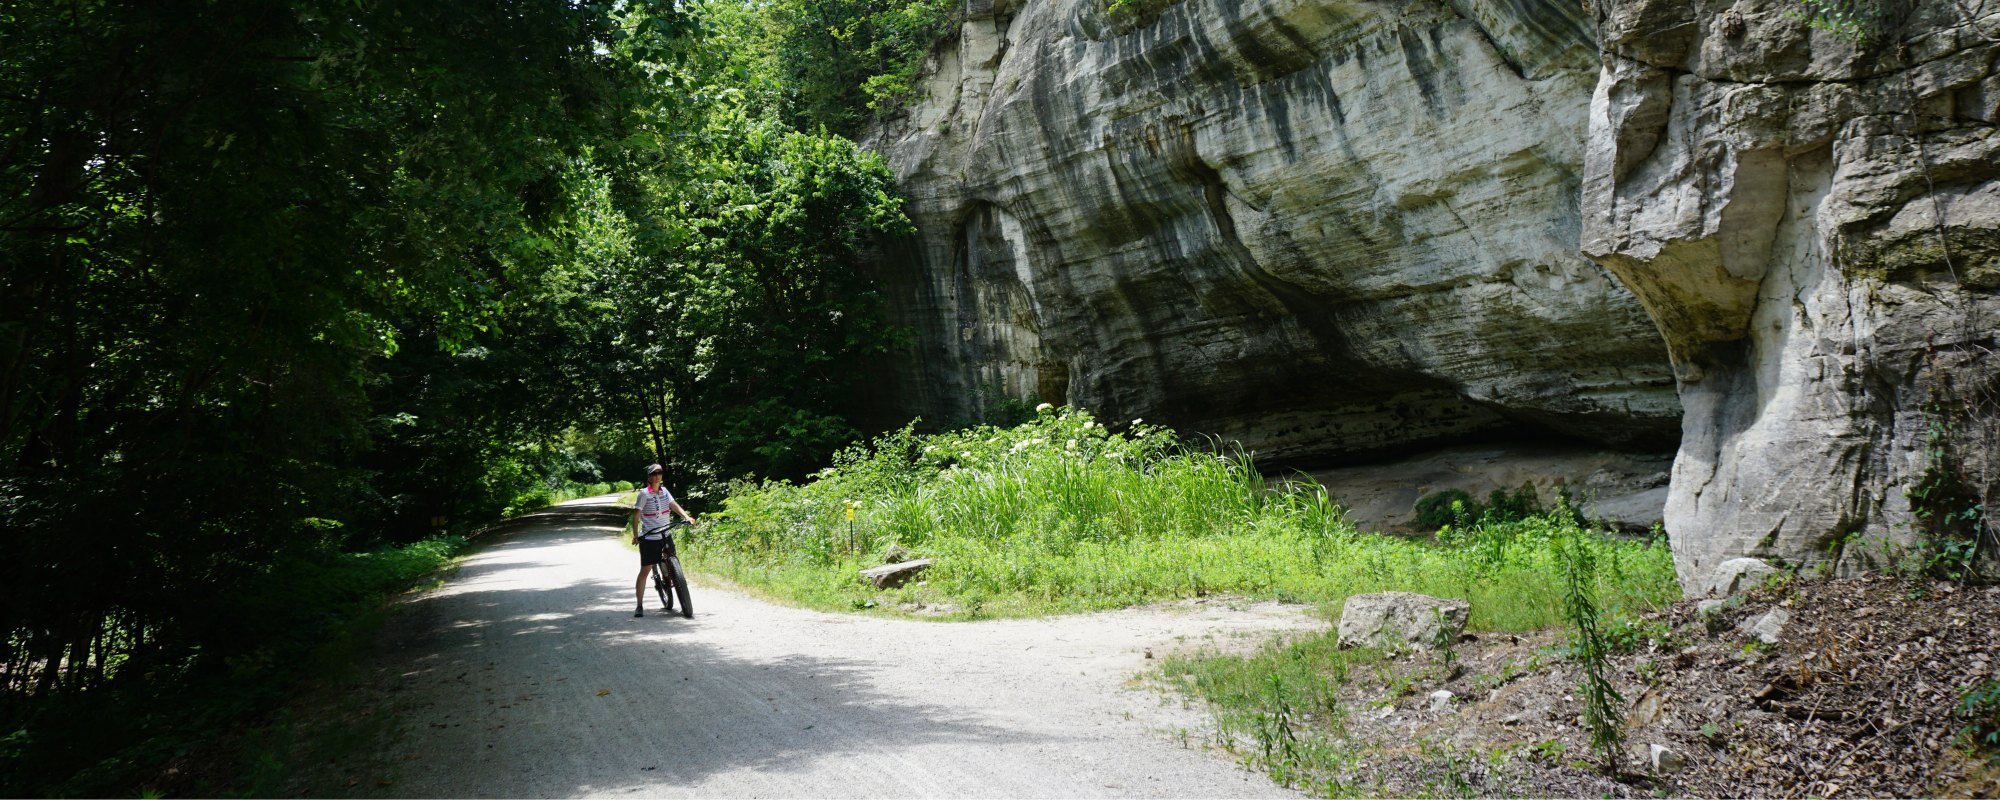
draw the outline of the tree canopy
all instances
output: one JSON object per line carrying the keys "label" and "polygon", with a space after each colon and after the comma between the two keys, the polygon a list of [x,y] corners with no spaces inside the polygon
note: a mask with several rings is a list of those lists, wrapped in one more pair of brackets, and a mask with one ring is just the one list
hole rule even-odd
{"label": "tree canopy", "polygon": [[683,482],[804,475],[861,434],[842,415],[853,359],[899,342],[865,266],[874,247],[908,229],[886,164],[850,142],[885,74],[907,80],[948,18],[941,3],[784,0],[772,3],[531,0],[371,2],[40,3],[0,0],[0,527],[0,618],[9,632],[0,670],[7,725],[29,730],[49,698],[88,694],[148,675],[214,669],[256,655],[255,604],[243,602],[283,559],[404,541],[522,508],[566,482],[634,478],[645,460],[666,459]]}

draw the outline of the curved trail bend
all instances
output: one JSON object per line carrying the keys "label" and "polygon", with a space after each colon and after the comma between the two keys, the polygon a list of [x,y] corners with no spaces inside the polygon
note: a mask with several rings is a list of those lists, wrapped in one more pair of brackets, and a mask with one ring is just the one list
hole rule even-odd
{"label": "curved trail bend", "polygon": [[1296,606],[1196,604],[1034,620],[940,623],[829,614],[780,606],[696,581],[694,620],[659,614],[653,597],[645,619],[630,616],[636,559],[612,534],[619,521],[598,498],[530,516],[489,537],[445,586],[411,601],[415,608],[397,621],[379,673],[402,728],[386,759],[399,766],[384,790],[399,796],[1078,797],[1298,797],[1202,746],[1211,729],[1205,715],[1130,681],[1153,664],[1145,655],[1205,645],[1253,644],[1278,631],[1326,627]]}

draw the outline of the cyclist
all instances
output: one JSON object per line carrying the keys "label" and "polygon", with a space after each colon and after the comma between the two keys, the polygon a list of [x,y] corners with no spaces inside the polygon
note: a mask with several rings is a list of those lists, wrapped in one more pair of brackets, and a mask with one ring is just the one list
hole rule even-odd
{"label": "cyclist", "polygon": [[652,464],[647,470],[647,486],[640,490],[636,499],[632,515],[634,538],[640,549],[640,565],[636,586],[637,606],[633,617],[644,617],[646,579],[652,565],[663,562],[670,538],[669,529],[673,514],[693,525],[696,519],[682,508],[663,484],[664,469],[660,464]]}

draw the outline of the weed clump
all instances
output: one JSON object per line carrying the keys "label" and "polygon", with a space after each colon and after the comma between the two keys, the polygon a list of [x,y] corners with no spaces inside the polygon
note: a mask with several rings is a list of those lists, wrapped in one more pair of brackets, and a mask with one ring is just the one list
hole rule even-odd
{"label": "weed clump", "polygon": [[[1337,602],[1354,593],[1409,591],[1472,601],[1471,628],[1525,630],[1561,621],[1553,541],[1578,525],[1549,513],[1504,521],[1488,513],[1429,542],[1359,532],[1321,486],[1309,481],[1268,482],[1246,454],[1189,446],[1170,430],[1136,420],[1109,428],[1081,409],[1042,407],[1032,420],[1010,427],[981,426],[926,436],[905,428],[839,454],[833,465],[804,483],[737,484],[690,555],[694,565],[820,608],[890,607],[969,616],[1028,614],[1112,608],[1144,602],[1227,594],[1302,602]],[[1677,595],[1669,552],[1659,543],[1630,543],[1593,535],[1589,540],[1605,567],[1605,602],[1625,606],[1654,606]],[[859,583],[855,574],[891,546],[935,561],[922,582],[884,591]]]}
{"label": "weed clump", "polygon": [[[1492,490],[1484,502],[1477,501],[1468,493],[1459,489],[1444,489],[1424,495],[1414,505],[1413,523],[1420,529],[1436,531],[1449,526],[1466,527],[1475,522],[1486,521],[1501,523],[1516,522],[1547,513],[1532,482],[1523,484],[1511,492],[1501,489]],[[1566,502],[1567,492],[1558,496]]]}

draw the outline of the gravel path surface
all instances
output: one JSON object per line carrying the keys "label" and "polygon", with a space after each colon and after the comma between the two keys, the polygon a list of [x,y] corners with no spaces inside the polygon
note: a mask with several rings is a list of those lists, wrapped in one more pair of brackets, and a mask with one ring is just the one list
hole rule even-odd
{"label": "gravel path surface", "polygon": [[1275,632],[1326,627],[1297,606],[1213,602],[1036,620],[940,623],[829,614],[775,605],[695,579],[695,619],[660,614],[652,597],[646,618],[631,617],[635,557],[613,534],[619,520],[587,502],[542,512],[489,537],[445,587],[418,598],[396,627],[383,682],[403,728],[387,758],[399,766],[386,791],[400,796],[1003,797],[1297,797],[1203,746],[1209,727],[1205,714],[1132,680],[1168,652],[1203,646],[1250,646]]}

